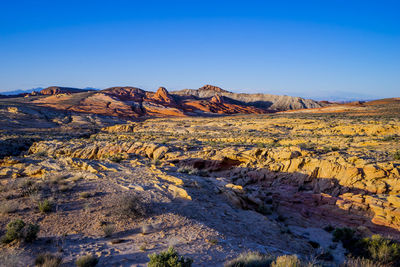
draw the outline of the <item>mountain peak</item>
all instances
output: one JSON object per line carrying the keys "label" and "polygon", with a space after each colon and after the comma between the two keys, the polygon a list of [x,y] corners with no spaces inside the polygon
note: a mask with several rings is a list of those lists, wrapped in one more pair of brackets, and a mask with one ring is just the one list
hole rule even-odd
{"label": "mountain peak", "polygon": [[219,87],[211,85],[205,85],[197,90],[202,91],[207,91],[205,90],[209,91],[222,92],[220,93],[225,92],[229,92]]}
{"label": "mountain peak", "polygon": [[162,102],[166,103],[171,104],[175,103],[174,99],[172,97],[166,89],[167,88],[162,87],[159,87],[159,88],[153,97],[155,99],[161,102]]}

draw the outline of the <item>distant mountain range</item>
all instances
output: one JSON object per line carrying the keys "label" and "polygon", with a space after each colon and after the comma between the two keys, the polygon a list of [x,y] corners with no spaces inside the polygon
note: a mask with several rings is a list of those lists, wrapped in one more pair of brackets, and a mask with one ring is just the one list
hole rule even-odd
{"label": "distant mountain range", "polygon": [[43,89],[42,87],[36,87],[38,88],[26,89],[19,89],[11,91],[0,92],[0,94],[5,95],[15,95],[28,93],[32,93],[34,91],[39,91]]}
{"label": "distant mountain range", "polygon": [[103,90],[83,89],[54,86],[29,93],[23,93],[12,97],[26,100],[28,98],[30,104],[49,107],[61,110],[65,110],[113,116],[132,117],[155,116],[189,116],[219,114],[257,114],[288,110],[314,108],[326,106],[327,102],[320,102],[305,98],[264,94],[256,94],[234,93],[212,85],[206,85],[198,89],[187,89],[176,91],[168,92],[164,87],[160,87],[155,93],[134,87],[113,87]]}
{"label": "distant mountain range", "polygon": [[[5,95],[11,95],[28,94],[34,92],[34,91],[39,92],[45,88],[41,87],[36,87],[38,88],[24,89],[20,89],[9,91],[0,92],[0,94],[4,96]],[[87,87],[82,90],[100,90],[100,89],[89,87]]]}

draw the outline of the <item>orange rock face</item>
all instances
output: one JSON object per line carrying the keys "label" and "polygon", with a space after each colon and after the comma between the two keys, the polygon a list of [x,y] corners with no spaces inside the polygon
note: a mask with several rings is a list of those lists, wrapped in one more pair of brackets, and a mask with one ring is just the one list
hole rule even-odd
{"label": "orange rock face", "polygon": [[[240,94],[239,100],[229,97],[237,95],[215,86],[207,85],[196,90],[192,90],[194,94],[169,93],[164,87],[160,87],[155,93],[146,91],[135,87],[113,87],[99,91],[84,90],[72,88],[60,87],[51,87],[41,90],[40,95],[49,97],[42,97],[33,101],[33,103],[62,110],[67,110],[111,116],[131,117],[152,116],[158,117],[173,116],[207,115],[214,114],[258,114],[274,112],[274,109],[269,109],[263,106],[255,106],[251,103],[257,103],[258,96],[263,99],[264,95],[255,95],[248,99],[247,94]],[[243,102],[242,98],[247,100]]]}

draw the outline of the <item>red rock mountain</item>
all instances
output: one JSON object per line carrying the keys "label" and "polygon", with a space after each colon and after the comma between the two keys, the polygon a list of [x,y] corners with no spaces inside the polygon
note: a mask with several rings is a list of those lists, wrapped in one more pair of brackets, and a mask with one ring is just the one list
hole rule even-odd
{"label": "red rock mountain", "polygon": [[295,97],[266,95],[260,94],[239,94],[233,93],[212,85],[206,85],[196,90],[187,89],[170,93],[164,87],[160,87],[155,93],[147,91],[134,87],[112,87],[107,89],[96,91],[62,87],[50,87],[42,90],[31,102],[37,105],[51,107],[56,109],[98,114],[110,116],[134,117],[151,116],[186,116],[220,114],[236,114],[240,113],[247,114],[257,114],[273,112],[279,110],[288,110],[300,108],[317,107],[324,106],[318,102]]}
{"label": "red rock mountain", "polygon": [[162,103],[170,105],[176,105],[175,101],[173,98],[164,87],[160,87],[152,98],[153,99]]}
{"label": "red rock mountain", "polygon": [[64,87],[53,86],[41,90],[39,93],[39,94],[46,95],[65,94],[70,94],[75,93],[86,92],[90,90],[74,88]]}

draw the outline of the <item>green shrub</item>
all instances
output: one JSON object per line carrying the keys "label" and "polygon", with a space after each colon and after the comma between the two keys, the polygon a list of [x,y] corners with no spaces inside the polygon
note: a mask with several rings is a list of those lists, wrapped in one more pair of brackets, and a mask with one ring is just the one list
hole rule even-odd
{"label": "green shrub", "polygon": [[367,257],[377,262],[386,264],[391,263],[400,263],[400,244],[392,240],[383,237],[379,235],[374,235],[370,237],[362,239],[361,243],[364,248]]}
{"label": "green shrub", "polygon": [[359,236],[355,235],[355,231],[353,229],[345,228],[337,228],[333,231],[334,241],[342,241],[343,247],[347,249],[353,257],[358,257],[363,258],[366,260],[371,260],[376,263],[393,265],[398,266],[400,265],[400,243],[390,239],[385,238],[379,235],[374,235],[370,237],[361,239]]}
{"label": "green shrub", "polygon": [[400,150],[398,151],[396,151],[393,156],[394,160],[400,160]]}
{"label": "green shrub", "polygon": [[76,265],[79,267],[93,267],[97,265],[98,261],[98,260],[95,256],[91,255],[85,255],[87,256],[83,256],[76,260]]}
{"label": "green shrub", "polygon": [[2,239],[2,242],[5,243],[9,243],[15,240],[18,240],[23,238],[23,233],[22,231],[25,226],[25,224],[21,219],[17,219],[7,224],[6,228],[6,232]]}
{"label": "green shrub", "polygon": [[343,228],[336,228],[332,233],[334,242],[338,242],[341,241],[343,245],[343,247],[349,250],[358,242],[358,238],[355,235],[355,230],[350,228],[345,227]]}
{"label": "green shrub", "polygon": [[271,263],[271,267],[300,267],[305,266],[298,258],[296,255],[285,255],[277,257],[275,261]]}
{"label": "green shrub", "polygon": [[130,193],[126,193],[128,194],[123,194],[122,196],[118,196],[113,199],[113,211],[116,215],[121,217],[136,218],[141,218],[146,216],[149,211],[149,208],[138,195]]}
{"label": "green shrub", "polygon": [[40,212],[45,213],[51,212],[53,208],[53,203],[50,201],[46,199],[47,200],[39,201],[38,206],[38,207],[40,211]]}
{"label": "green shrub", "polygon": [[59,256],[54,255],[50,253],[42,253],[38,255],[35,260],[35,264],[36,266],[47,267],[56,267],[60,266],[62,262],[62,258]]}
{"label": "green shrub", "polygon": [[36,240],[38,232],[39,232],[39,226],[37,225],[31,224],[27,224],[23,229],[23,235],[24,241],[28,242],[32,242],[35,240]]}
{"label": "green shrub", "polygon": [[17,220],[12,221],[7,225],[5,234],[2,238],[2,243],[10,243],[15,240],[23,240],[26,242],[31,242],[35,240],[39,231],[39,226],[37,225],[30,224],[26,225],[25,222],[20,219],[15,219]]}
{"label": "green shrub", "polygon": [[183,257],[179,255],[173,247],[169,247],[168,250],[161,252],[158,254],[155,253],[148,255],[150,262],[148,263],[148,267],[190,267],[193,261],[192,259]]}
{"label": "green shrub", "polygon": [[264,255],[260,253],[256,252],[246,252],[248,253],[243,253],[241,254],[236,258],[229,261],[224,264],[224,267],[261,267],[268,266],[272,263],[273,259],[271,256]]}

